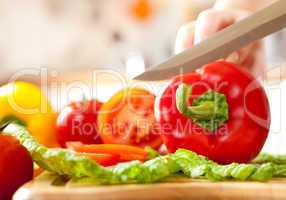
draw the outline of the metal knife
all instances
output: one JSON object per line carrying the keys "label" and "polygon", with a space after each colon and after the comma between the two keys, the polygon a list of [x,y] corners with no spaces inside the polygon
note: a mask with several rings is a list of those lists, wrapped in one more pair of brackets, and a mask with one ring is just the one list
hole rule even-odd
{"label": "metal knife", "polygon": [[228,27],[206,40],[181,53],[174,56],[162,63],[149,68],[143,73],[133,79],[145,81],[154,81],[167,79],[179,74],[184,73],[191,72],[215,60],[223,58],[235,51],[255,41],[280,30],[286,26],[286,0],[280,0],[244,19]]}

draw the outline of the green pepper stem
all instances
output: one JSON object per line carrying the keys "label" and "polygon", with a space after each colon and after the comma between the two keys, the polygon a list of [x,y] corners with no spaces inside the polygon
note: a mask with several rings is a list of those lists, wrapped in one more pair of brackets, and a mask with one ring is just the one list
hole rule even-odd
{"label": "green pepper stem", "polygon": [[192,93],[192,86],[184,83],[180,85],[176,91],[176,105],[179,112],[188,117],[190,117],[193,119],[204,119],[208,120],[214,118],[216,115],[215,103],[213,99],[213,101],[205,101],[203,102],[199,105],[194,106],[190,106],[188,101]]}
{"label": "green pepper stem", "polygon": [[221,93],[211,90],[208,91],[192,101],[192,105],[189,105],[189,99],[192,94],[192,86],[183,83],[176,89],[176,106],[180,113],[185,116],[191,118],[194,123],[212,132],[225,123],[228,119],[228,105],[226,97],[223,93]]}

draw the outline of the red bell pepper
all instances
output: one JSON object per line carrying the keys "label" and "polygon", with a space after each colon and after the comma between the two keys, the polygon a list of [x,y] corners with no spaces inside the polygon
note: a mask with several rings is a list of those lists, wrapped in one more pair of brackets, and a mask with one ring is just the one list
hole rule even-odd
{"label": "red bell pepper", "polygon": [[270,113],[268,100],[264,90],[260,83],[251,75],[247,72],[233,64],[225,62],[216,62],[206,66],[195,72],[175,77],[158,99],[156,110],[157,114],[157,118],[160,123],[162,131],[162,138],[169,151],[172,152],[179,148],[189,149],[220,163],[224,164],[234,162],[247,162],[254,158],[259,152],[263,146],[268,135],[270,123]]}

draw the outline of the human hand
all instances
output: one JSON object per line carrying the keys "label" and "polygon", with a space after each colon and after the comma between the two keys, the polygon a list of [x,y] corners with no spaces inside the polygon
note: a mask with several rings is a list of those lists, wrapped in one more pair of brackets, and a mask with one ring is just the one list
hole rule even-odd
{"label": "human hand", "polygon": [[[217,10],[213,8],[204,11],[200,13],[196,21],[191,22],[187,24],[180,28],[178,32],[176,41],[175,52],[178,53],[197,44],[221,30],[252,14],[251,12],[244,10]],[[252,72],[256,76],[263,75],[265,67],[265,61],[264,50],[263,45],[261,41],[257,41],[231,54],[227,57],[222,59],[238,64]]]}

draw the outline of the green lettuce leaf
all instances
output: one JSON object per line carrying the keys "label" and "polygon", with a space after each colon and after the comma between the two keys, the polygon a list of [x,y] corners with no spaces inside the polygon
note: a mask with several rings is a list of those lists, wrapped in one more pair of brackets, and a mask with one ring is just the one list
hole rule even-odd
{"label": "green lettuce leaf", "polygon": [[86,157],[77,155],[76,152],[64,149],[48,148],[38,143],[31,135],[27,130],[25,126],[19,124],[13,123],[6,127],[3,131],[4,134],[15,136],[20,142],[30,153],[34,161],[41,167],[49,171],[56,173],[60,175],[67,175],[73,177],[79,177],[90,176],[103,177],[110,176],[113,174],[108,170],[107,170],[96,163],[92,160]]}
{"label": "green lettuce leaf", "polygon": [[[282,176],[285,171],[283,171],[284,167],[278,168],[277,165],[270,163],[266,163],[261,165],[255,164],[242,164],[234,163],[226,165],[220,165],[214,162],[207,159],[206,157],[200,156],[191,151],[183,149],[178,149],[172,156],[173,158],[185,175],[192,178],[205,178],[216,181],[221,181],[230,179],[235,180],[243,180],[264,181],[268,180],[277,175]],[[278,174],[278,169],[281,171]]]}
{"label": "green lettuce leaf", "polygon": [[265,181],[275,177],[286,177],[286,164],[284,164],[284,157],[268,156],[261,156],[256,159],[256,163],[244,164],[233,163],[228,165],[220,165],[210,160],[191,151],[183,149],[177,150],[174,154],[170,154],[163,156],[158,156],[150,160],[143,163],[139,161],[133,161],[124,163],[120,163],[112,167],[107,168],[103,167],[87,157],[78,155],[76,152],[69,150],[48,148],[40,144],[30,135],[25,126],[11,122],[2,132],[5,134],[15,136],[19,140],[21,144],[25,146],[32,156],[33,160],[41,167],[48,171],[70,178],[79,182],[87,182],[97,184],[118,184],[141,183],[151,183],[160,181],[167,177],[179,172],[183,172],[187,177],[194,178],[202,178],[216,181],[233,180],[240,180]]}
{"label": "green lettuce leaf", "polygon": [[286,155],[274,155],[267,153],[261,153],[251,162],[256,163],[265,163],[269,162],[277,164],[286,164]]}
{"label": "green lettuce leaf", "polygon": [[25,126],[15,123],[10,123],[3,131],[4,134],[15,136],[23,146],[25,146],[30,153],[33,159],[39,166],[48,171],[61,175],[69,176],[74,179],[89,177],[94,179],[101,184],[112,184],[135,183],[148,183],[158,181],[167,176],[179,170],[176,164],[173,160],[169,159],[168,156],[164,157],[159,156],[142,164],[140,161],[136,161],[121,163],[111,168],[106,168],[99,165],[93,160],[83,156],[79,156],[76,152],[64,149],[56,149],[48,148],[40,144],[30,135]]}
{"label": "green lettuce leaf", "polygon": [[150,146],[146,146],[144,149],[148,154],[148,159],[152,159],[157,157],[160,156],[160,153],[151,147]]}

